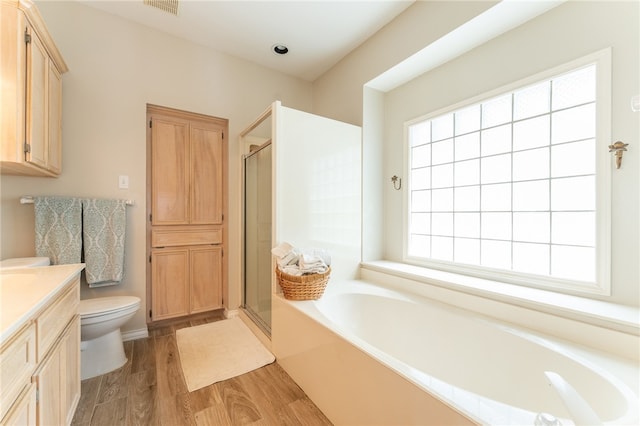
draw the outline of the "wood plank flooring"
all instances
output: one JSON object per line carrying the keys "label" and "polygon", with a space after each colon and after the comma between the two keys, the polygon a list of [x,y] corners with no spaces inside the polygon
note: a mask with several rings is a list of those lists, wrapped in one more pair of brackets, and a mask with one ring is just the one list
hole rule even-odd
{"label": "wood plank flooring", "polygon": [[104,375],[82,381],[81,398],[72,423],[78,426],[156,425],[160,426],[205,425],[250,425],[254,426],[277,425],[332,425],[324,415],[276,362],[248,373],[192,392],[188,392],[181,370],[175,335],[175,330],[222,319],[218,316],[187,321],[150,330],[150,337],[123,343],[128,361],[122,368]]}

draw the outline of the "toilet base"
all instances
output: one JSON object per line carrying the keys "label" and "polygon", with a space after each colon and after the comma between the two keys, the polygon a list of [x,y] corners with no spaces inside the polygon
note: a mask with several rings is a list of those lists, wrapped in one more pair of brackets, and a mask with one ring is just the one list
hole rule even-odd
{"label": "toilet base", "polygon": [[83,380],[105,374],[123,366],[127,361],[124,350],[120,329],[117,329],[100,337],[87,341],[81,341],[81,380]]}

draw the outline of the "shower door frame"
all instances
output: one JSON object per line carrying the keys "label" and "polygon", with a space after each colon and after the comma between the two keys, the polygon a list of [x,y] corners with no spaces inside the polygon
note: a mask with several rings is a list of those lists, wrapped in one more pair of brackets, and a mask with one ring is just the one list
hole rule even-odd
{"label": "shower door frame", "polygon": [[[270,166],[271,172],[271,193],[268,195],[271,200],[271,220],[273,221],[273,162],[273,152],[272,139],[269,139],[254,150],[242,156],[242,230],[242,266],[241,307],[245,313],[264,334],[270,338],[271,334],[271,326],[256,311],[246,304],[246,293],[247,279],[246,268],[247,248],[246,239],[247,235],[246,228],[246,189],[247,185],[246,174],[246,161],[266,148],[271,147],[271,162]],[[271,257],[269,277],[269,298],[271,303],[273,295],[273,260]],[[272,222],[270,239],[273,244],[273,224]]]}

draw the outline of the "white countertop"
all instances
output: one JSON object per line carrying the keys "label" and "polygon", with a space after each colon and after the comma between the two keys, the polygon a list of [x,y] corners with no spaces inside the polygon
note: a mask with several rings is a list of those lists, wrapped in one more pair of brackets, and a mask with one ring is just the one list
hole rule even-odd
{"label": "white countertop", "polygon": [[6,271],[0,273],[0,345],[24,325],[35,313],[47,303],[63,288],[80,273],[85,266],[84,264],[70,264],[66,265],[47,266]]}

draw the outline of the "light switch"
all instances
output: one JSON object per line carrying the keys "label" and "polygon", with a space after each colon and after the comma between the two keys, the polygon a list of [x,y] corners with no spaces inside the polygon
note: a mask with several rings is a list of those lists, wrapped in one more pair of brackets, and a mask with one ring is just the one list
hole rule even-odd
{"label": "light switch", "polygon": [[128,189],[129,187],[129,176],[125,175],[120,175],[119,178],[119,188],[122,189]]}

